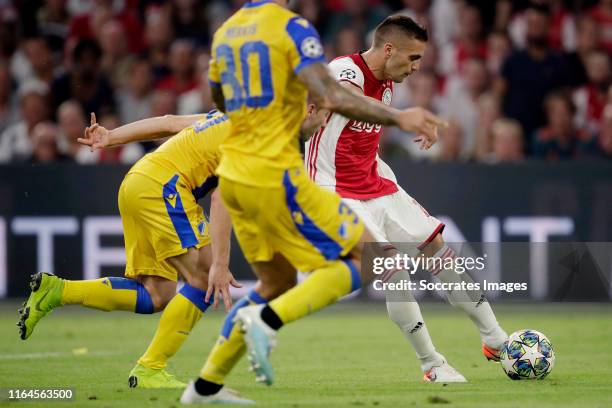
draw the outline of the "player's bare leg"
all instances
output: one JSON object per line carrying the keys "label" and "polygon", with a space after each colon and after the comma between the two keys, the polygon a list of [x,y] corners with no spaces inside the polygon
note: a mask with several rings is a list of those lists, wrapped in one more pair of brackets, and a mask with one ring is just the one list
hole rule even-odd
{"label": "player's bare leg", "polygon": [[[483,353],[488,360],[499,361],[499,353],[503,344],[507,339],[508,335],[499,325],[489,303],[486,299],[483,293],[468,292],[460,291],[448,291],[446,294],[448,301],[455,307],[466,312],[478,329],[482,340]],[[423,254],[428,257],[443,258],[455,258],[455,252],[447,246],[439,233],[423,250]],[[464,274],[458,273],[452,269],[443,269],[438,271],[431,271],[441,282],[460,282],[464,279],[470,279]]]}
{"label": "player's bare leg", "polygon": [[191,330],[200,319],[208,306],[204,299],[208,283],[208,272],[212,263],[212,254],[209,245],[199,249],[191,248],[185,253],[174,257],[168,258],[167,262],[185,279],[186,283],[178,294],[170,292],[170,285],[156,285],[152,287],[152,297],[160,291],[167,290],[164,295],[171,296],[164,311],[161,315],[157,331],[149,346],[130,373],[128,380],[130,387],[151,388],[183,388],[186,384],[179,381],[165,370],[168,361],[178,350],[186,339]]}
{"label": "player's bare leg", "polygon": [[254,263],[252,267],[259,280],[253,290],[246,296],[236,303],[225,319],[218,342],[210,353],[198,379],[190,383],[182,395],[181,402],[186,403],[251,403],[252,401],[241,397],[235,392],[224,386],[225,379],[246,350],[245,344],[241,328],[234,323],[234,319],[238,311],[245,306],[264,303],[277,297],[296,285],[297,280],[296,271],[284,257],[277,253],[271,261]]}

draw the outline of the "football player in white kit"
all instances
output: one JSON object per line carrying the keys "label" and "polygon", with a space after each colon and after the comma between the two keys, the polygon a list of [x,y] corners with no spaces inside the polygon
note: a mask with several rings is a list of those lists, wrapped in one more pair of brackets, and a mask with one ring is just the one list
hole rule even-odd
{"label": "football player in white kit", "polygon": [[[398,252],[391,242],[413,243],[410,255],[422,254],[428,257],[442,258],[442,264],[452,264],[443,260],[455,257],[455,251],[445,244],[441,234],[445,225],[432,216],[399,186],[390,167],[380,159],[377,153],[383,126],[351,120],[335,113],[328,116],[324,125],[305,144],[305,164],[311,178],[318,184],[337,192],[358,215],[378,242],[384,242],[392,255]],[[417,71],[426,48],[428,37],[427,31],[408,17],[395,15],[387,18],[376,28],[372,45],[367,51],[337,58],[329,64],[329,69],[342,85],[390,105],[393,92],[393,83],[400,83],[411,74]],[[445,361],[445,357],[436,351],[426,327],[419,307],[409,290],[386,297],[389,317],[395,322],[415,349],[427,382],[466,382],[465,378]],[[489,304],[483,296],[474,297],[464,291],[450,291],[445,294],[451,304],[467,313],[478,329],[481,337],[483,354],[490,360],[498,361],[500,349],[507,338],[506,332],[500,327]],[[443,282],[460,282],[464,276],[452,269],[432,268],[428,271]],[[390,281],[409,279],[408,271],[396,271]],[[431,143],[417,135],[414,140],[424,149],[431,147]]]}

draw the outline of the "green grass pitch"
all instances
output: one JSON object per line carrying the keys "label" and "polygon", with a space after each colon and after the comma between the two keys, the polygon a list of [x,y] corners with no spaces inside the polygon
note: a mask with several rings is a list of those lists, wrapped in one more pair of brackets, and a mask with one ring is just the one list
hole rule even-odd
{"label": "green grass pitch", "polygon": [[[380,303],[342,304],[286,327],[279,336],[279,344],[272,357],[277,379],[272,388],[256,384],[243,359],[228,380],[228,384],[246,396],[257,400],[259,406],[300,407],[422,407],[437,406],[460,407],[612,407],[612,305],[569,304],[497,306],[499,320],[508,331],[531,328],[544,332],[553,342],[557,356],[556,366],[550,376],[542,381],[511,381],[504,375],[500,366],[486,361],[482,355],[476,330],[466,317],[446,305],[424,304],[422,308],[431,334],[437,347],[469,380],[469,384],[422,384],[420,371],[412,349],[386,315],[384,305]],[[71,402],[36,403],[24,401],[0,404],[11,407],[178,407],[179,390],[144,390],[127,388],[127,375],[134,362],[144,350],[154,331],[158,316],[132,315],[124,312],[104,313],[71,307],[57,310],[40,323],[30,340],[22,342],[17,336],[15,303],[2,303],[0,309],[0,387],[39,388],[72,387],[76,398]],[[223,314],[219,311],[206,314],[168,368],[182,380],[195,377],[217,336]]]}

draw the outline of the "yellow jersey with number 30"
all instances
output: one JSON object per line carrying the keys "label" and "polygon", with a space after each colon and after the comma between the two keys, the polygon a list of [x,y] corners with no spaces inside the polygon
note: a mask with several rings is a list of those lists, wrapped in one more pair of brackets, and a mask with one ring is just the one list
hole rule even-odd
{"label": "yellow jersey with number 30", "polygon": [[323,48],[316,30],[307,20],[269,0],[250,1],[227,20],[216,32],[213,39],[209,78],[212,86],[221,87],[225,102],[225,110],[232,123],[232,132],[221,145],[222,157],[217,173],[221,176],[245,184],[257,186],[282,186],[284,170],[303,166],[299,148],[299,129],[305,115],[307,94],[307,88],[298,81],[296,76],[299,71],[310,64],[324,62]]}

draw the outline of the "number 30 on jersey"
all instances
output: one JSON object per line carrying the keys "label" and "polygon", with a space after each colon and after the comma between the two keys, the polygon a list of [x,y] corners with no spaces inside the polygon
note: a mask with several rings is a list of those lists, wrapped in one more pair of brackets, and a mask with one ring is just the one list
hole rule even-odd
{"label": "number 30 on jersey", "polygon": [[[221,82],[224,89],[231,88],[231,97],[225,94],[225,99],[226,109],[230,112],[239,109],[245,105],[249,108],[262,108],[268,106],[274,98],[274,94],[271,73],[269,50],[268,46],[262,41],[251,41],[243,44],[239,50],[239,55],[241,68],[241,72],[236,72],[236,65],[233,51],[231,47],[226,44],[220,44],[216,49],[216,57],[219,62],[225,61],[225,70],[221,72]],[[257,95],[253,95],[251,90],[256,84],[260,84],[261,94]],[[258,60],[259,70],[252,70],[249,63],[253,63]],[[250,73],[258,71],[258,78],[252,78]]]}

